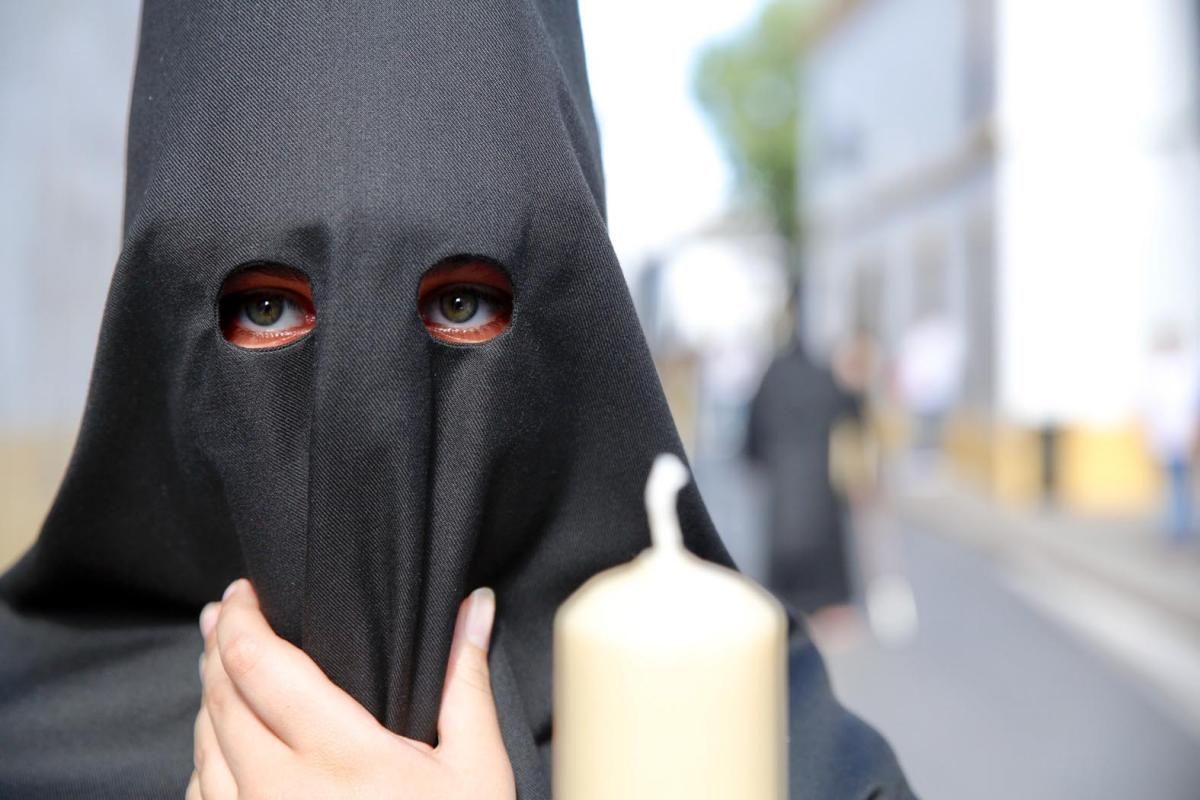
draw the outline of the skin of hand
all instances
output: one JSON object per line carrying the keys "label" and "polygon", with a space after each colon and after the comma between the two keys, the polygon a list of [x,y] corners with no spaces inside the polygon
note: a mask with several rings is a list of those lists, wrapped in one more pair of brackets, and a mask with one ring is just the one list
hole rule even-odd
{"label": "skin of hand", "polygon": [[461,605],[456,622],[438,724],[439,743],[436,748],[392,733],[326,676],[304,652],[274,634],[261,611],[255,590],[247,580],[238,580],[230,586],[221,602],[206,605],[199,624],[206,644],[200,665],[204,693],[194,729],[194,770],[186,792],[186,800],[216,800],[266,798],[398,798],[405,800],[516,800],[514,777],[500,732],[487,666],[487,650],[496,608],[491,589],[477,589]]}

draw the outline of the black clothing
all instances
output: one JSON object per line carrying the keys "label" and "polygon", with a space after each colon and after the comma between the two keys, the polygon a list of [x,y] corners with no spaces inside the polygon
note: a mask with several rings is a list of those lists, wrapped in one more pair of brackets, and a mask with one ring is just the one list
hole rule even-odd
{"label": "black clothing", "polygon": [[826,607],[846,603],[852,598],[844,525],[847,508],[830,482],[830,433],[839,419],[858,416],[853,397],[839,388],[829,370],[816,364],[796,341],[769,366],[750,408],[747,444],[748,456],[763,467],[767,483],[769,542],[768,587],[793,609],[809,614]]}
{"label": "black clothing", "polygon": [[[487,584],[497,591],[498,613],[491,659],[500,720],[522,798],[549,798],[546,756],[551,734],[551,619],[559,603],[591,574],[632,557],[649,543],[640,496],[654,454],[681,449],[605,228],[601,168],[575,5],[547,0],[474,1],[145,0],[130,119],[124,243],[109,295],[82,429],[67,474],[35,547],[0,583],[0,797],[179,797],[190,773],[192,726],[198,703],[196,614],[237,575],[252,579],[274,628],[310,653],[330,676],[394,731],[432,742],[456,608],[468,590]],[[834,704],[816,652],[797,637],[795,776],[847,799],[903,782],[886,744]],[[451,346],[430,338],[415,308],[419,278],[430,266],[458,253],[492,258],[511,273],[515,307],[510,330],[482,346]],[[260,261],[288,264],[311,277],[318,324],[305,339],[274,350],[242,350],[222,339],[215,307],[222,282],[237,266]],[[709,560],[729,561],[693,487],[679,502],[688,547]]]}

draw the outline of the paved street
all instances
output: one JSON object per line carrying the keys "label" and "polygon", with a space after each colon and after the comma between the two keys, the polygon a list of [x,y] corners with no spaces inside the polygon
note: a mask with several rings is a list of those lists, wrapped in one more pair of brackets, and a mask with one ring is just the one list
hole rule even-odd
{"label": "paved street", "polygon": [[925,799],[1107,800],[1196,800],[1200,795],[1200,740],[1165,710],[1155,690],[1099,652],[1086,640],[1040,614],[1009,586],[1011,580],[992,562],[953,541],[908,530],[902,540],[918,606],[920,629],[914,642],[888,651],[867,641],[827,657],[841,699],[885,732],[895,747],[916,788]]}
{"label": "paved street", "polygon": [[[1170,693],[1170,681],[1156,681],[1156,659],[1175,641],[1169,632],[1152,639],[1158,620],[1153,611],[1140,617],[1099,589],[1083,592],[1076,577],[989,554],[966,537],[947,536],[943,518],[936,533],[910,522],[895,538],[898,559],[906,564],[915,595],[920,625],[916,637],[902,646],[883,648],[867,634],[825,650],[835,687],[842,700],[884,732],[895,747],[916,791],[926,800],[1188,800],[1200,799],[1200,720]],[[697,477],[734,556],[753,574],[763,564],[753,486],[733,463],[697,465]],[[1161,657],[1200,689],[1200,650],[1192,649]],[[1105,638],[1109,627],[1126,635]],[[1185,630],[1176,640],[1200,633]]]}

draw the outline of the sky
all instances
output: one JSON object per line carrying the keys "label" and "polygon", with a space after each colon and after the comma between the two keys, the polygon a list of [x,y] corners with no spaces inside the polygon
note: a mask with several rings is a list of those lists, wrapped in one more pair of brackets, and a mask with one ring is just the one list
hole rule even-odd
{"label": "sky", "polygon": [[605,166],[610,233],[626,274],[636,274],[644,258],[720,215],[728,199],[732,176],[692,96],[691,74],[698,52],[709,42],[729,35],[750,22],[761,3],[757,0],[723,0],[714,3],[673,0],[637,4],[611,0],[579,0],[593,98],[600,128]]}

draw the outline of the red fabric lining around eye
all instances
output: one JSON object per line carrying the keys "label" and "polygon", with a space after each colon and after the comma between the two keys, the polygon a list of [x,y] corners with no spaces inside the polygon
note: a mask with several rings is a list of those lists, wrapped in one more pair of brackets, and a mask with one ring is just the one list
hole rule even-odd
{"label": "red fabric lining around eye", "polygon": [[[500,267],[483,260],[456,259],[435,265],[422,276],[418,292],[418,311],[430,335],[441,341],[454,344],[479,344],[489,341],[507,329],[511,321],[512,309],[512,297],[511,282],[505,272]],[[464,328],[441,325],[429,318],[425,311],[427,304],[439,290],[454,286],[476,286],[490,290],[488,294],[497,295],[506,302],[505,308],[492,319],[482,325]]]}
{"label": "red fabric lining around eye", "polygon": [[[233,273],[225,282],[222,288],[220,304],[220,326],[225,339],[236,346],[248,349],[276,348],[297,340],[308,334],[316,326],[316,311],[309,280],[303,272],[281,265],[263,264],[250,266]],[[254,295],[263,293],[280,294],[299,307],[303,320],[293,327],[281,330],[258,330],[243,325],[240,317],[241,303]]]}

